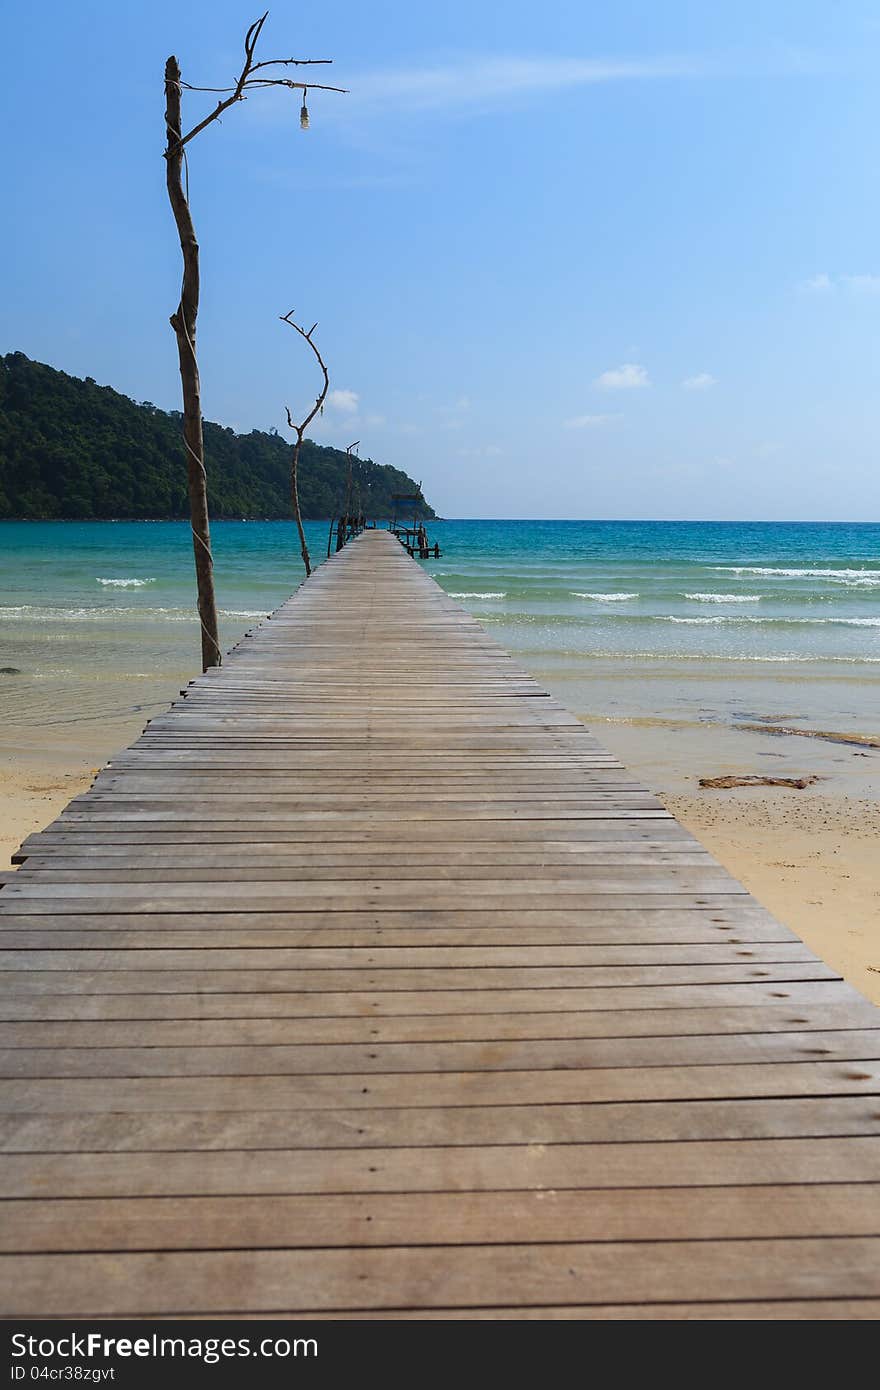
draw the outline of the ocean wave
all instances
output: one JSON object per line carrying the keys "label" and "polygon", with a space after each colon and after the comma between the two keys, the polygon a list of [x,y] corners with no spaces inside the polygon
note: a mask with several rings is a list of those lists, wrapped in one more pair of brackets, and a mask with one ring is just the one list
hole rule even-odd
{"label": "ocean wave", "polygon": [[107,586],[125,588],[137,588],[145,586],[156,581],[155,577],[142,579],[140,578],[97,578],[96,581],[103,586]]}
{"label": "ocean wave", "polygon": [[639,593],[609,592],[590,592],[570,591],[570,596],[603,602],[614,602],[635,600],[639,598]]}
{"label": "ocean wave", "polygon": [[809,618],[797,617],[761,617],[742,615],[726,615],[691,617],[668,615],[658,615],[660,621],[664,621],[681,624],[704,625],[732,624],[737,625],[751,624],[784,626],[797,625],[821,626],[828,625],[843,625],[873,627],[880,627],[880,617],[856,617],[852,618],[840,617]]}
{"label": "ocean wave", "polygon": [[585,660],[608,660],[616,664],[637,661],[658,665],[669,662],[795,664],[820,666],[831,663],[847,665],[880,664],[880,656],[831,654],[792,651],[769,653],[727,651],[609,648],[545,648],[538,653],[533,649],[513,647],[514,653],[534,663],[537,654],[544,660],[563,658],[576,662],[579,666]]}
{"label": "ocean wave", "polygon": [[26,621],[53,623],[116,620],[127,618],[143,620],[159,619],[163,621],[198,621],[197,612],[187,609],[119,607],[109,608],[51,608],[34,605],[24,605],[17,607],[0,608],[0,620],[7,618]]}
{"label": "ocean wave", "polygon": [[460,591],[458,592],[448,591],[448,596],[457,599],[502,599],[506,597],[506,591]]}
{"label": "ocean wave", "polygon": [[737,595],[713,593],[694,592],[683,594],[686,599],[694,601],[712,603],[748,603],[761,601],[761,595]]}
{"label": "ocean wave", "polygon": [[743,623],[749,619],[721,616],[689,617],[685,616],[661,615],[660,621],[691,625],[717,625],[731,623]]}
{"label": "ocean wave", "polygon": [[[830,655],[815,653],[753,653],[657,650],[573,649],[545,649],[539,654],[544,658],[565,658],[579,663],[586,659],[611,661],[615,663],[643,661],[656,665],[670,662],[792,664],[807,664],[817,666],[831,663],[849,665],[880,664],[880,656],[852,655]],[[535,653],[514,649],[520,656],[533,657]]]}
{"label": "ocean wave", "polygon": [[[45,607],[37,605],[0,606],[0,618],[38,622],[77,622],[117,620],[128,618],[149,621],[198,622],[198,616],[196,608],[148,607],[90,607],[68,608]],[[232,610],[218,609],[218,617],[222,619],[266,619],[268,610]]]}
{"label": "ocean wave", "polygon": [[836,580],[844,583],[853,581],[876,584],[880,582],[880,569],[864,568],[794,568],[758,566],[713,566],[716,572],[799,578],[818,578]]}

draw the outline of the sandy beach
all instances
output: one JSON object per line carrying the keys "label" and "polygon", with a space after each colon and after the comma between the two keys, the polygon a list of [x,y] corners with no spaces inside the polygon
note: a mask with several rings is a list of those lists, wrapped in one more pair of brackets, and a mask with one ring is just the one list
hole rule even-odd
{"label": "sandy beach", "polygon": [[4,770],[0,776],[0,853],[3,873],[8,870],[10,857],[28,835],[41,829],[58,815],[72,798],[89,787],[94,774],[92,770],[79,767],[66,769],[58,765],[39,767],[10,766],[10,759],[6,756]]}
{"label": "sandy beach", "polygon": [[[794,737],[776,738],[715,725],[645,719],[617,720],[584,715],[599,738],[629,766],[747,889],[818,954],[873,1001],[880,1003],[880,882],[876,870],[876,847],[880,830],[880,753]],[[23,838],[55,818],[71,798],[87,788],[100,765],[139,734],[144,715],[133,713],[68,736],[57,734],[49,743],[37,730],[0,743],[2,802],[0,848],[4,868]],[[698,785],[700,776],[767,774],[786,776],[818,775],[819,781],[802,790],[763,787],[732,790],[701,790]]]}
{"label": "sandy beach", "polygon": [[668,796],[668,807],[731,872],[781,921],[799,935],[807,945],[873,1001],[880,1004],[880,882],[876,871],[880,810],[876,803],[843,796],[810,795],[813,790],[780,792],[769,789],[739,797],[733,792],[705,792],[698,796]]}
{"label": "sandy beach", "polygon": [[[10,858],[26,836],[50,823],[74,797],[88,788],[98,770],[111,756],[136,738],[144,727],[144,716],[140,711],[99,722],[88,721],[51,729],[23,723],[13,730],[7,726],[0,738],[0,871],[8,871]],[[171,692],[166,690],[166,699],[170,700]]]}
{"label": "sandy beach", "polygon": [[[774,737],[715,725],[666,727],[662,721],[613,722],[590,719],[596,735],[640,776],[711,853],[782,922],[798,934],[810,948],[873,1001],[880,1003],[880,877],[877,872],[877,845],[880,832],[880,754],[800,737]],[[804,789],[754,787],[725,790],[700,789],[700,777],[766,775],[787,777],[817,776],[819,780]]]}

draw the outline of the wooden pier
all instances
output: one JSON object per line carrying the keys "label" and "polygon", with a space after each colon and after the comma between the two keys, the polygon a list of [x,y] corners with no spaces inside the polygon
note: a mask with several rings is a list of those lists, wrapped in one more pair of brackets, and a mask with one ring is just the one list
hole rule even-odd
{"label": "wooden pier", "polygon": [[877,1318],[880,1303],[880,1013],[766,913],[632,777],[409,558],[389,532],[364,531],[101,773],[92,788],[23,848],[24,864],[0,892],[4,982],[2,1013],[2,1311],[8,1316],[247,1316],[473,1318]]}

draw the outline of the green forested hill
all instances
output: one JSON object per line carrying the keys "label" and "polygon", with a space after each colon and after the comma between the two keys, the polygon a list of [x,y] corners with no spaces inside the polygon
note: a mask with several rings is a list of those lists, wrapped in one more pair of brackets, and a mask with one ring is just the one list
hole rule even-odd
{"label": "green forested hill", "polygon": [[[90,378],[78,379],[14,352],[0,359],[0,518],[48,519],[175,518],[189,515],[180,412],[165,412],[148,403],[139,404]],[[290,445],[276,433],[256,431],[243,435],[206,421],[204,427],[210,509],[215,518],[286,518],[292,515],[289,498]],[[306,518],[325,519],[339,513],[344,505],[348,459],[344,452],[305,441],[301,455],[299,481],[301,507]],[[414,492],[417,486],[406,473],[362,459],[354,464],[365,515],[380,518],[391,514],[393,492]],[[426,503],[425,516],[435,515]]]}

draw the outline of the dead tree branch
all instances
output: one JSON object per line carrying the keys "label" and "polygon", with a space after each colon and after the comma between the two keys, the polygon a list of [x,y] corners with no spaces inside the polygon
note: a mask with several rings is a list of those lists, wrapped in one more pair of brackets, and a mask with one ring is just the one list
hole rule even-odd
{"label": "dead tree branch", "polygon": [[227,87],[201,87],[182,82],[178,71],[178,86],[187,90],[230,94],[225,100],[219,101],[214,110],[184,135],[179,130],[177,141],[173,148],[170,143],[166,153],[166,159],[176,155],[197,135],[216,120],[235,103],[246,99],[248,90],[275,86],[306,91],[312,89],[344,93],[347,89],[315,83],[298,82],[282,77],[253,77],[257,71],[271,67],[288,66],[308,66],[327,65],[333,62],[329,59],[307,59],[285,58],[255,62],[254,57],[257,43],[269,12],[267,10],[248,30],[244,41],[245,57],[243,67],[234,85]]}
{"label": "dead tree branch", "polygon": [[306,430],[323,407],[329,388],[329,376],[327,367],[312,336],[317,326],[317,322],[307,331],[293,319],[294,309],[279,318],[298,333],[312,351],[323,377],[323,384],[312,408],[301,422],[294,422],[289,406],[286,410],[288,427],[296,434],[296,441],[293,447],[291,463],[291,497],[301,548],[301,553],[307,577],[311,575],[311,562],[303,526],[298,491],[298,469],[301,450]]}

